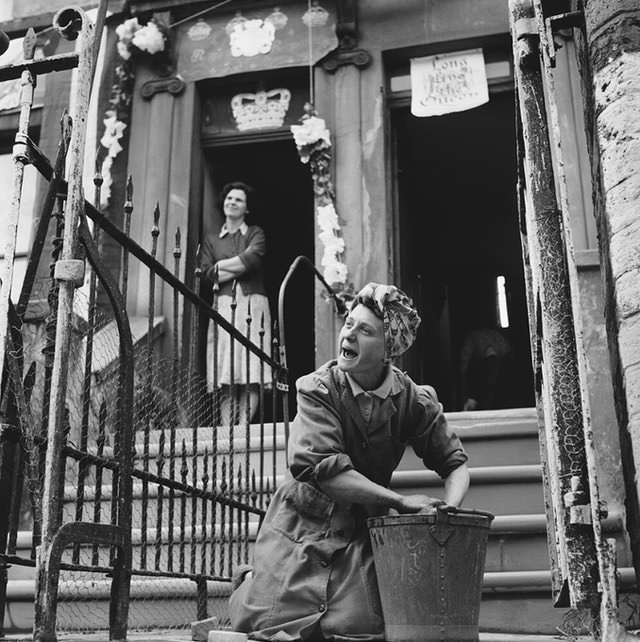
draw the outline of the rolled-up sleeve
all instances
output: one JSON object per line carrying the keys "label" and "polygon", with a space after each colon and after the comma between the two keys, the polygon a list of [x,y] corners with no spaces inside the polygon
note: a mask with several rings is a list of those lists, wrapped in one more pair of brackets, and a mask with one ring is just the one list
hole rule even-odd
{"label": "rolled-up sleeve", "polygon": [[443,412],[442,405],[438,401],[433,390],[416,387],[417,401],[416,407],[418,415],[414,420],[415,430],[409,440],[418,456],[422,459],[426,467],[435,471],[443,480],[454,470],[467,461],[468,457],[459,438],[450,428]]}
{"label": "rolled-up sleeve", "polygon": [[297,395],[298,411],[292,425],[288,451],[290,472],[296,480],[308,482],[319,482],[333,477],[343,472],[354,468],[352,461],[346,453],[340,416],[332,405],[329,396],[328,390],[316,375],[307,375],[297,381]]}
{"label": "rolled-up sleeve", "polygon": [[212,282],[214,279],[215,266],[216,260],[212,241],[209,235],[203,240],[202,247],[202,251],[200,265],[204,278]]}
{"label": "rolled-up sleeve", "polygon": [[246,249],[240,252],[238,256],[245,267],[247,272],[259,268],[262,260],[266,253],[266,237],[264,231],[258,227],[252,227],[247,238],[247,245]]}

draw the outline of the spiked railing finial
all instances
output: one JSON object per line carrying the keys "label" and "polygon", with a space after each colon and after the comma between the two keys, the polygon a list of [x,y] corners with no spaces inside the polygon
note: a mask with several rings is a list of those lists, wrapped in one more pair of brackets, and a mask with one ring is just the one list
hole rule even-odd
{"label": "spiked railing finial", "polygon": [[181,233],[179,225],[176,229],[175,238],[175,245],[173,253],[175,259],[176,258],[177,259],[181,257]]}
{"label": "spiked railing finial", "polygon": [[25,60],[33,60],[35,54],[35,50],[37,43],[37,37],[33,28],[29,28],[24,38],[23,43],[23,55]]}
{"label": "spiked railing finial", "polygon": [[214,293],[218,292],[219,288],[219,269],[217,265],[214,266],[213,283],[213,291]]}
{"label": "spiked railing finial", "polygon": [[152,231],[152,236],[156,237],[159,236],[160,231],[159,226],[160,210],[158,201],[157,200],[154,208],[153,217],[154,223]]}

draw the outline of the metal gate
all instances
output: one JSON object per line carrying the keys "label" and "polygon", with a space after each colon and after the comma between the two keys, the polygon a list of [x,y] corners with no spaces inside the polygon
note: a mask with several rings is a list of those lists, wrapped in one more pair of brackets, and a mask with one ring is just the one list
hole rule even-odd
{"label": "metal gate", "polygon": [[[0,79],[22,77],[21,118],[14,148],[15,182],[11,225],[18,225],[23,167],[31,163],[49,183],[18,303],[10,299],[16,227],[10,227],[5,257],[0,312],[2,387],[0,458],[0,619],[10,601],[14,570],[35,582],[35,640],[54,641],[62,616],[72,623],[68,629],[108,628],[110,639],[125,639],[127,628],[161,626],[163,616],[179,626],[216,614],[224,628],[226,600],[235,566],[249,560],[250,544],[285,465],[284,446],[288,432],[288,388],[283,325],[266,346],[264,319],[225,319],[217,312],[215,282],[213,307],[200,296],[200,272],[195,269],[193,290],[180,280],[182,251],[177,229],[173,271],[156,260],[159,212],[156,208],[149,252],[134,242],[85,199],[81,187],[85,121],[93,71],[94,27],[80,9],[66,9],[57,14],[53,24],[63,36],[79,41],[78,53],[33,61],[33,33],[25,37],[25,63],[0,69]],[[248,373],[250,354],[261,360],[259,415],[251,422],[250,413],[232,407],[229,424],[221,426],[216,389],[198,371],[200,325],[206,320],[214,326],[214,336],[227,335],[232,349],[246,356],[244,374]],[[27,135],[35,75],[78,66],[80,92],[72,116],[63,115],[57,157],[52,164]],[[149,295],[147,319],[131,321],[126,310],[129,262],[137,260],[149,275]],[[40,261],[50,261],[46,322],[34,325],[26,317]],[[165,336],[163,320],[156,316],[154,293],[158,282],[173,291],[173,336]],[[107,234],[122,247],[121,268],[117,281],[100,260],[100,239]],[[190,319],[189,348],[182,353],[179,326],[182,318]],[[133,211],[131,178],[123,209],[126,230]],[[179,617],[160,602],[155,612],[151,604],[164,598],[181,601]],[[245,338],[249,324],[259,324],[259,346]],[[46,235],[54,228],[52,257],[42,256]],[[102,287],[111,307],[99,310],[96,293]],[[100,203],[101,175],[95,175],[93,203]],[[100,31],[106,3],[102,1],[97,24]],[[306,261],[299,257],[292,269]],[[133,612],[141,600],[145,608]],[[71,168],[65,181],[65,163]]]}

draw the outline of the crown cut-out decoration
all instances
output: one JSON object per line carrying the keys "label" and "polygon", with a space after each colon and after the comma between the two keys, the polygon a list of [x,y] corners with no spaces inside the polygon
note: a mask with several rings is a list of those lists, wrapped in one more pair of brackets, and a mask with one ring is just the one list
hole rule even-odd
{"label": "crown cut-out decoration", "polygon": [[200,41],[208,38],[212,30],[211,26],[204,21],[200,20],[190,27],[187,33],[188,39],[192,41]]}
{"label": "crown cut-out decoration", "polygon": [[248,57],[254,56],[260,54],[267,54],[271,51],[275,37],[275,27],[273,23],[260,19],[255,19],[249,20],[244,19],[236,21],[229,35],[231,51],[231,55],[235,57],[243,56]]}
{"label": "crown cut-out decoration", "polygon": [[288,21],[287,15],[282,12],[278,6],[273,11],[265,20],[266,21],[272,23],[274,26],[275,30],[279,30],[283,29],[286,25]]}
{"label": "crown cut-out decoration", "polygon": [[266,91],[260,91],[256,93],[241,93],[234,96],[231,100],[231,108],[239,131],[245,131],[270,128],[277,128],[282,126],[289,107],[291,92],[283,87]]}
{"label": "crown cut-out decoration", "polygon": [[230,36],[235,31],[236,27],[240,26],[248,20],[242,16],[241,12],[237,11],[233,19],[228,22],[225,28],[226,33]]}
{"label": "crown cut-out decoration", "polygon": [[302,20],[305,26],[312,28],[325,26],[329,18],[329,12],[318,4],[318,2],[314,2],[312,6],[304,13]]}

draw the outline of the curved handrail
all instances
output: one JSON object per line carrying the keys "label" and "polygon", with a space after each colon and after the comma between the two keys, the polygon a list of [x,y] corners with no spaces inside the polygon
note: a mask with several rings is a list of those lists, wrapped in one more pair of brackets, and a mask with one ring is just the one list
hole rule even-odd
{"label": "curved handrail", "polygon": [[346,311],[346,307],[343,300],[338,297],[336,293],[327,282],[309,258],[303,255],[299,255],[294,260],[280,286],[278,300],[278,319],[279,337],[282,365],[286,367],[285,325],[284,322],[284,297],[288,283],[294,272],[303,264],[310,268],[326,289],[329,297],[333,299],[337,315],[343,315]]}
{"label": "curved handrail", "polygon": [[[285,327],[284,316],[284,300],[287,287],[290,279],[299,266],[306,265],[315,275],[324,286],[330,298],[333,299],[336,311],[339,315],[343,315],[346,311],[346,307],[344,301],[338,297],[336,293],[327,282],[309,258],[303,255],[299,255],[294,260],[280,286],[278,297],[278,321],[280,360],[284,373],[288,373],[286,353]],[[288,456],[287,447],[289,439],[289,389],[288,382],[284,382],[281,386],[283,405],[283,419],[285,434],[285,453],[288,466]]]}

